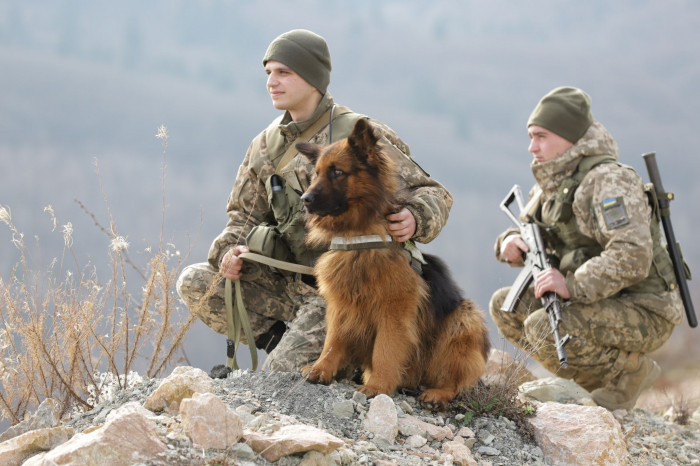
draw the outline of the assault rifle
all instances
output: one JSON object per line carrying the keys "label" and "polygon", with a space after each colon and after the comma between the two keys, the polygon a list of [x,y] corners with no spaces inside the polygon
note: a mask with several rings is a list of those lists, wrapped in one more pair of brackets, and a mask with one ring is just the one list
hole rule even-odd
{"label": "assault rifle", "polygon": [[650,152],[642,155],[646,165],[650,180],[653,185],[658,201],[658,205],[661,219],[668,247],[669,252],[678,284],[680,293],[690,327],[695,328],[698,324],[693,305],[687,284],[689,278],[686,274],[681,254],[679,245],[676,241],[675,236],[670,217],[670,201],[674,199],[674,195],[664,190],[656,161],[654,152]]}
{"label": "assault rifle", "polygon": [[[535,274],[551,267],[539,226],[535,223],[530,221],[521,221],[512,213],[509,207],[516,200],[522,215],[526,209],[519,185],[515,185],[501,204],[500,207],[519,229],[521,238],[528,246],[529,252],[523,254],[524,267],[509,291],[501,308],[505,312],[513,312],[524,294],[534,279]],[[561,338],[559,330],[559,325],[562,319],[562,304],[558,295],[554,292],[546,292],[540,299],[548,315],[557,353],[561,367],[565,369],[568,367],[568,360],[564,346],[570,339],[569,334]]]}

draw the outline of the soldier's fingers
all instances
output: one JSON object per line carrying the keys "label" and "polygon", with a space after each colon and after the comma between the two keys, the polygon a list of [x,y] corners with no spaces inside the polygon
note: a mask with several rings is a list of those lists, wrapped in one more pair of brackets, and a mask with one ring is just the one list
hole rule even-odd
{"label": "soldier's fingers", "polygon": [[517,237],[514,241],[514,242],[519,249],[525,252],[529,252],[529,248],[522,238],[521,237]]}
{"label": "soldier's fingers", "polygon": [[247,253],[250,251],[249,250],[246,246],[240,245],[238,246],[236,246],[232,251],[232,255],[236,256],[236,257],[242,253]]}

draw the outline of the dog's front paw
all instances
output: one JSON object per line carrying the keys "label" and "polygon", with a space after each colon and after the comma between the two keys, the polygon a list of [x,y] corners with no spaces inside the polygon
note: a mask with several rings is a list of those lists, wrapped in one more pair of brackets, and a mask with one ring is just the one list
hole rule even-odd
{"label": "dog's front paw", "polygon": [[315,366],[307,366],[301,369],[302,374],[308,382],[314,383],[318,383],[326,385],[330,384],[333,378],[333,374],[318,368]]}
{"label": "dog's front paw", "polygon": [[358,388],[357,391],[364,394],[367,398],[371,398],[376,396],[380,394],[389,394],[387,390],[382,390],[382,389],[367,385]]}
{"label": "dog's front paw", "polygon": [[446,409],[448,403],[453,399],[455,394],[451,391],[438,389],[427,389],[417,400],[426,408],[432,410],[439,410],[441,411]]}

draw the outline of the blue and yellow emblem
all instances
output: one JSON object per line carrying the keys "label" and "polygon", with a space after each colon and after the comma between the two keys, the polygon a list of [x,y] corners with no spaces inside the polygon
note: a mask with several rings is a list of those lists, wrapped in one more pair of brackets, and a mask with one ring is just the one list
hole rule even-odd
{"label": "blue and yellow emblem", "polygon": [[602,202],[602,210],[606,225],[609,230],[614,229],[629,223],[629,218],[628,218],[622,197],[617,197],[615,198],[608,198]]}

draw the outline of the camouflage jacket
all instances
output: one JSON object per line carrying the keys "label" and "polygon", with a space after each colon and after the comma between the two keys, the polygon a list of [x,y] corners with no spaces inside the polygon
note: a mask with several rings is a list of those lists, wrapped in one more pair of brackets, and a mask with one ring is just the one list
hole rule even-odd
{"label": "camouflage jacket", "polygon": [[[571,301],[590,303],[609,297],[642,280],[648,275],[652,260],[651,211],[640,176],[630,167],[613,163],[606,163],[594,167],[585,177],[576,191],[572,207],[578,228],[581,234],[596,241],[603,249],[601,254],[590,259],[573,272],[568,272],[565,278]],[[541,163],[533,161],[531,167],[537,183],[530,192],[532,197],[537,189],[542,191],[542,222],[549,224],[547,204],[556,195],[563,180],[571,178],[582,158],[587,156],[606,155],[618,158],[618,146],[609,133],[599,122],[594,122],[581,139],[571,148],[555,159]],[[677,291],[657,293],[631,293],[625,298],[643,305],[651,305],[649,310],[677,324],[681,321],[682,304]],[[606,221],[602,210],[604,201],[615,198],[622,199],[628,220],[627,224],[611,228]],[[498,260],[504,261],[500,256],[501,243],[507,236],[517,233],[513,228],[499,236],[495,247]]]}
{"label": "camouflage jacket", "polygon": [[[217,269],[225,253],[236,245],[244,245],[246,237],[252,228],[264,222],[274,224],[274,218],[265,187],[265,181],[276,172],[267,150],[266,129],[253,140],[239,169],[227,206],[229,220],[223,232],[213,241],[208,258],[210,264]],[[409,147],[389,127],[378,121],[370,119],[370,123],[382,137],[380,141],[385,151],[396,162],[401,180],[400,187],[405,206],[413,215],[416,221],[416,231],[412,239],[425,244],[432,241],[446,224],[453,199],[450,193],[439,183],[433,180],[411,159]],[[280,120],[279,130],[284,138],[286,150],[305,129],[309,127],[333,105],[333,98],[326,92],[311,118],[301,122],[292,121],[287,111]],[[314,175],[314,167],[304,156],[297,154],[287,167],[293,166],[302,191],[306,190],[311,183]],[[310,142],[322,145],[328,144],[329,129],[328,124],[311,138]],[[348,136],[337,134],[334,125],[333,140]]]}

